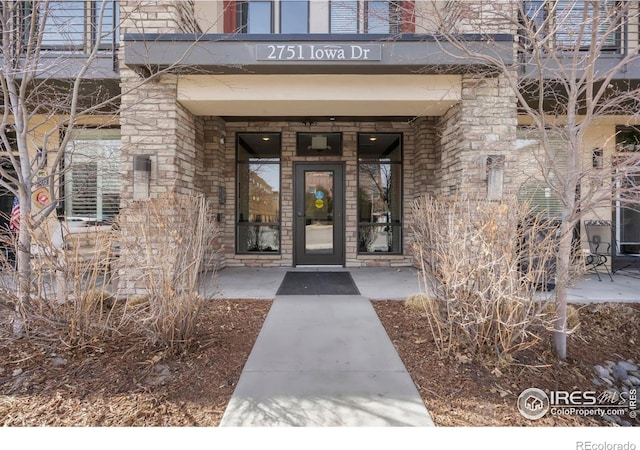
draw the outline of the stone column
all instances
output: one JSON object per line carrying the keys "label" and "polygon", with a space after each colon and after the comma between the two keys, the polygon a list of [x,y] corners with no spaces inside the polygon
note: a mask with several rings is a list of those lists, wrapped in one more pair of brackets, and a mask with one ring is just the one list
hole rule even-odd
{"label": "stone column", "polygon": [[[177,101],[178,75],[172,74],[170,70],[160,74],[139,74],[121,64],[121,84],[122,94],[120,120],[122,145],[121,168],[122,182],[120,220],[122,235],[120,257],[118,294],[124,296],[144,293],[139,246],[141,236],[137,235],[135,224],[137,216],[143,211],[134,199],[134,158],[141,155],[151,161],[148,191],[149,198],[159,198],[165,195],[186,195],[204,192],[205,125],[203,119],[192,114]],[[199,31],[193,13],[193,2],[179,2],[159,1],[155,2],[121,1],[122,33],[148,33],[167,34]],[[148,246],[153,246],[154,236],[147,236]],[[120,61],[126,61],[123,54]]]}
{"label": "stone column", "polygon": [[[444,116],[440,118],[436,128],[439,138],[436,145],[437,150],[436,167],[437,190],[442,194],[465,193],[487,198],[487,191],[495,193],[497,188],[493,186],[489,190],[487,182],[489,175],[488,158],[493,157],[493,161],[504,159],[502,191],[506,192],[510,190],[511,175],[517,163],[514,154],[515,150],[517,123],[517,105],[515,96],[509,84],[502,76],[490,77],[474,74],[463,75],[462,100]],[[499,176],[490,178],[500,180]]]}

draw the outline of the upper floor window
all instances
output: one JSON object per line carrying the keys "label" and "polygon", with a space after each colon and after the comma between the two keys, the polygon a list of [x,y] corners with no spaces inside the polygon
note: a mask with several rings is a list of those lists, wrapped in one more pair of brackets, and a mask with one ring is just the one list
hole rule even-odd
{"label": "upper floor window", "polygon": [[276,0],[272,1],[262,0],[249,0],[239,2],[237,7],[240,32],[252,34],[287,33],[291,34],[309,32],[309,1],[305,0]]}
{"label": "upper floor window", "polygon": [[537,1],[524,0],[523,5],[523,10],[528,20],[528,25],[532,33],[539,42],[543,42],[544,37],[552,34],[554,39],[547,41],[557,49],[562,50],[589,50],[592,44],[592,36],[595,35],[596,45],[604,50],[613,51],[620,50],[622,15],[621,2],[614,0],[601,0],[596,2],[571,0]]}
{"label": "upper floor window", "polygon": [[242,33],[257,34],[268,34],[272,33],[293,34],[320,33],[349,34],[365,33],[374,34],[396,34],[402,29],[402,1],[354,0],[245,0],[236,2],[235,17],[235,29]]}
{"label": "upper floor window", "polygon": [[401,21],[401,1],[378,1],[370,0],[366,1],[358,0],[330,0],[330,33],[348,33],[387,34],[396,34],[400,31]]}
{"label": "upper floor window", "polygon": [[[21,2],[19,10],[11,12],[20,18],[22,39],[28,40],[30,35],[41,40],[41,48],[45,50],[74,50],[89,51],[95,44],[102,48],[110,48],[116,44],[117,28],[119,20],[119,2],[112,0],[68,0],[64,1]],[[37,23],[37,30],[32,30],[31,23]]]}

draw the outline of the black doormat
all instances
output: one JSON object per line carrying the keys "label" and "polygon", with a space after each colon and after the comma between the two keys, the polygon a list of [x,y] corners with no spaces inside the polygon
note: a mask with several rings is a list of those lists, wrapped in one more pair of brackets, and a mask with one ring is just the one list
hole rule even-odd
{"label": "black doormat", "polygon": [[277,295],[361,295],[353,280],[349,272],[287,272],[276,294]]}

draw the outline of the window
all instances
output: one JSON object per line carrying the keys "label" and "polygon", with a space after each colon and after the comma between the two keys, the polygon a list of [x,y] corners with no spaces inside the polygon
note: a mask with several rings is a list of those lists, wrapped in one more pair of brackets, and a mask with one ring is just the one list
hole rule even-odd
{"label": "window", "polygon": [[367,10],[366,31],[370,34],[398,34],[400,31],[401,16],[399,2],[395,1],[369,1],[365,3]]}
{"label": "window", "polygon": [[619,2],[614,0],[603,0],[596,2],[560,0],[554,1],[532,1],[524,0],[523,5],[523,12],[530,24],[537,30],[541,30],[536,33],[541,43],[544,37],[549,34],[550,30],[554,30],[555,38],[553,42],[558,49],[575,50],[589,50],[591,43],[591,36],[594,25],[596,27],[597,45],[602,46],[603,50],[616,51],[620,50],[620,44],[621,30],[619,25],[621,22]]}
{"label": "window", "polygon": [[[10,177],[15,178],[16,174],[14,165],[9,158],[8,153],[11,152],[17,157],[16,151],[17,147],[16,138],[16,134],[12,126],[7,126],[4,131],[5,136],[10,147],[5,147],[4,142],[0,139],[0,165],[5,173]],[[14,195],[6,186],[0,184],[0,235],[7,233],[9,229],[9,221],[13,207]],[[3,177],[3,181],[11,186],[15,186],[11,180]],[[0,242],[0,249],[5,250],[6,242]]]}
{"label": "window", "polygon": [[402,1],[351,0],[245,0],[236,3],[235,16],[231,21],[234,25],[228,27],[226,31],[237,29],[240,33],[257,34],[269,34],[274,33],[291,34],[322,33],[347,34],[367,33],[374,34],[396,34],[400,32],[403,18]]}
{"label": "window", "polygon": [[121,146],[119,129],[87,129],[75,131],[65,150],[64,197],[65,212],[68,217],[76,217],[99,221],[106,221],[111,220],[118,214],[120,199],[120,150]]}
{"label": "window", "polygon": [[272,252],[280,252],[280,167],[281,141],[279,133],[237,133],[237,185],[238,191],[237,198],[236,249],[237,253]]}
{"label": "window", "polygon": [[280,33],[287,33],[291,34],[300,33],[309,33],[309,5],[308,1],[280,1]]}
{"label": "window", "polygon": [[[560,48],[581,49],[589,49],[591,42],[591,37],[593,26],[598,26],[596,31],[599,44],[604,39],[605,47],[612,48],[618,47],[618,34],[609,30],[615,20],[616,1],[602,0],[597,2],[558,1],[555,8],[556,34],[556,43]],[[583,17],[587,17],[586,22]]]}
{"label": "window", "polygon": [[240,16],[241,32],[253,34],[269,34],[273,32],[272,25],[272,1],[251,1],[245,1],[240,3],[239,12]]}
{"label": "window", "polygon": [[256,34],[287,33],[291,34],[298,33],[308,33],[309,29],[309,0],[277,0],[273,1],[257,0],[242,1],[238,3],[238,17],[239,29],[241,33]]}
{"label": "window", "polygon": [[[331,0],[330,7],[330,33],[340,33],[353,34],[361,32],[371,34],[395,34],[399,33],[401,25],[401,6],[399,1],[376,1],[372,0],[368,1],[356,0],[347,1],[341,0]],[[359,13],[364,10],[364,14]]]}
{"label": "window", "polygon": [[[563,203],[558,193],[561,189],[562,181],[565,177],[567,158],[567,146],[566,139],[563,134],[564,129],[547,129],[544,137],[537,127],[518,126],[517,131],[516,149],[519,153],[518,158],[525,167],[544,167],[544,171],[529,171],[524,178],[519,180],[520,186],[518,193],[518,198],[521,203],[528,202],[533,214],[538,214],[547,219],[561,219],[563,215]],[[546,140],[547,145],[543,146],[543,140]]]}
{"label": "window", "polygon": [[[616,239],[618,243],[618,254],[636,254],[640,253],[640,211],[636,204],[636,199],[629,198],[637,195],[629,191],[635,191],[640,184],[640,176],[636,175],[636,170],[632,170],[630,174],[617,177],[618,186],[622,188],[620,195],[615,204]],[[616,135],[616,149],[623,162],[629,155],[635,160],[633,153],[640,151],[640,127],[618,127]]]}
{"label": "window", "polygon": [[[87,1],[83,0],[72,0],[70,1],[50,1],[37,3],[38,24],[41,31],[42,43],[41,47],[46,50],[78,50],[89,51],[94,44],[98,44],[101,49],[109,48],[116,44],[117,28],[119,21],[119,2],[112,0]],[[34,2],[23,2],[21,9],[22,21],[24,28],[24,40],[28,39],[28,31],[34,9]]]}
{"label": "window", "polygon": [[342,156],[342,133],[336,132],[327,133],[325,132],[312,133],[302,132],[297,134],[297,141],[296,156]]}
{"label": "window", "polygon": [[330,4],[330,33],[349,33],[353,34],[358,33],[358,1],[348,1],[332,0]]}
{"label": "window", "polygon": [[376,253],[380,252],[402,254],[402,154],[401,150],[402,134],[380,133],[371,134],[363,133],[358,135],[358,253]]}

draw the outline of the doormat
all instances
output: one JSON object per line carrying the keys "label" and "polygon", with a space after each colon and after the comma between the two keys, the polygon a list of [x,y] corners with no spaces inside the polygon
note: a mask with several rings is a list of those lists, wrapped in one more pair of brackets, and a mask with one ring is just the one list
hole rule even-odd
{"label": "doormat", "polygon": [[276,294],[277,295],[361,295],[353,280],[349,272],[287,272]]}

